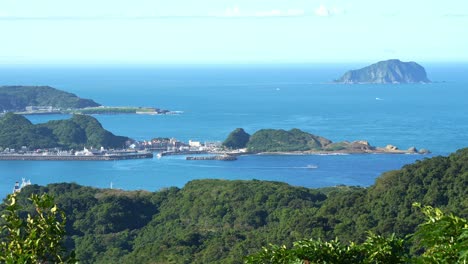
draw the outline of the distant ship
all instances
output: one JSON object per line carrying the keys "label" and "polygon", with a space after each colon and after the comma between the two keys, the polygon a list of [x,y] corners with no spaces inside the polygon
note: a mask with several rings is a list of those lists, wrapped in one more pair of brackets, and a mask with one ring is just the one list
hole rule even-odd
{"label": "distant ship", "polygon": [[318,167],[319,166],[315,165],[310,164],[305,167],[308,169],[317,169]]}

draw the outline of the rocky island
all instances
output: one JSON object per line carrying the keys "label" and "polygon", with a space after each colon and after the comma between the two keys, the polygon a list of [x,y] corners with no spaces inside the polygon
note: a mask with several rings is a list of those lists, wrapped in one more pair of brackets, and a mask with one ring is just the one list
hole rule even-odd
{"label": "rocky island", "polygon": [[259,154],[263,153],[274,154],[320,154],[341,153],[345,154],[372,153],[407,154],[425,154],[430,152],[424,149],[418,150],[414,147],[405,150],[401,150],[397,147],[392,145],[388,145],[384,147],[377,147],[370,145],[368,141],[362,140],[349,142],[345,141],[335,143],[328,139],[308,133],[296,128],[288,131],[280,129],[263,129],[256,132],[251,136],[240,127],[232,132],[222,144],[229,149],[245,149],[245,152]]}
{"label": "rocky island", "polygon": [[339,79],[334,81],[335,83],[350,84],[393,84],[416,83],[428,83],[432,82],[428,78],[425,70],[422,66],[415,62],[403,62],[396,59],[381,61],[361,69],[348,71]]}
{"label": "rocky island", "polygon": [[59,90],[49,86],[0,86],[0,112],[13,112],[24,115],[39,114],[154,114],[163,114],[174,113],[172,111],[150,107],[134,107],[130,106],[120,107],[115,107],[103,106],[90,99],[84,99],[79,97],[74,94]]}

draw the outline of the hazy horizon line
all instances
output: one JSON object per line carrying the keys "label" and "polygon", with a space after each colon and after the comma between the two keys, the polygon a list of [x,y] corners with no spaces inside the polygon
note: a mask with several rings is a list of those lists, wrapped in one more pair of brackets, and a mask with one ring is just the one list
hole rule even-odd
{"label": "hazy horizon line", "polygon": [[[127,61],[87,61],[39,62],[32,61],[26,62],[0,62],[0,67],[9,66],[211,66],[209,65],[215,66],[219,65],[230,66],[228,65],[236,66],[259,65],[336,65],[359,64],[372,64],[381,61],[391,60],[396,58],[386,58],[388,59],[372,60],[362,60],[356,61],[352,60],[348,61],[243,61],[207,62],[149,62]],[[413,61],[422,64],[467,64],[468,60],[410,60],[400,59],[401,61],[406,62]]]}

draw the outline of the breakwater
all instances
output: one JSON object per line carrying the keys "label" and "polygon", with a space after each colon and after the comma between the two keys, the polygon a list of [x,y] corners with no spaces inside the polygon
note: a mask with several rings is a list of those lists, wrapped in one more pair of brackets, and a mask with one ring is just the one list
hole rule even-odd
{"label": "breakwater", "polygon": [[181,155],[200,154],[208,154],[208,152],[206,151],[164,151],[159,153],[160,156],[164,156]]}
{"label": "breakwater", "polygon": [[74,155],[28,155],[18,154],[4,155],[0,155],[0,160],[27,160],[36,161],[34,160],[41,161],[106,161],[119,160],[140,159],[144,159],[153,158],[153,153],[147,152],[149,153],[137,153],[106,155],[91,155],[87,156],[83,155],[76,156]]}
{"label": "breakwater", "polygon": [[219,155],[215,156],[190,156],[186,157],[186,160],[212,160],[229,161],[233,161],[237,160],[237,157],[228,155]]}

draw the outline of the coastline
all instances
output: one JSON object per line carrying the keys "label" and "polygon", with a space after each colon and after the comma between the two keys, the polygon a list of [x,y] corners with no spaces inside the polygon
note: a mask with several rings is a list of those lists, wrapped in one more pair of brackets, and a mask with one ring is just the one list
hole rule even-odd
{"label": "coastline", "polygon": [[125,114],[162,115],[181,114],[183,111],[171,111],[169,110],[150,107],[143,107],[121,106],[101,106],[97,107],[92,107],[72,109],[61,109],[43,110],[21,111],[18,112],[14,111],[15,114],[26,115],[43,115],[66,114],[87,114],[91,115],[96,114]]}
{"label": "coastline", "polygon": [[324,150],[316,151],[293,151],[287,152],[289,151],[271,152],[245,153],[245,154],[268,155],[342,155],[365,154],[406,154],[423,155],[431,153],[429,152],[420,153],[418,152],[412,152],[404,150],[395,150],[391,151],[379,149],[378,150],[364,151],[356,151],[352,150],[348,151],[322,151]]}
{"label": "coastline", "polygon": [[109,161],[118,160],[141,159],[148,159],[153,158],[153,152],[141,152],[139,153],[118,154],[102,155],[43,155],[21,154],[0,154],[0,161],[28,160],[29,161]]}
{"label": "coastline", "polygon": [[405,150],[393,150],[377,149],[375,150],[368,150],[364,151],[354,150],[328,151],[321,150],[315,151],[288,151],[266,152],[251,152],[229,151],[182,151],[172,152],[164,151],[158,153],[158,157],[177,155],[201,155],[206,154],[226,156],[236,156],[259,155],[295,156],[312,155],[342,155],[365,154],[389,154],[393,155],[397,154],[402,155],[423,155],[432,153],[428,151],[423,153],[417,152],[413,152]]}

